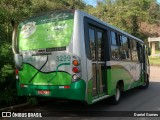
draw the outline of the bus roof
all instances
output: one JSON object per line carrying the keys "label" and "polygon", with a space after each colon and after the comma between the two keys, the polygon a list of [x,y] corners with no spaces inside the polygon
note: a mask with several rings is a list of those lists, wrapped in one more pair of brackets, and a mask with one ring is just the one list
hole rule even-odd
{"label": "bus roof", "polygon": [[74,11],[80,13],[78,14],[82,14],[82,15],[92,19],[110,28],[123,34],[129,37],[138,41],[139,42],[144,43],[142,40],[134,36],[129,34],[130,33],[124,32],[124,31],[117,28],[99,19],[83,11],[79,10],[76,10]]}

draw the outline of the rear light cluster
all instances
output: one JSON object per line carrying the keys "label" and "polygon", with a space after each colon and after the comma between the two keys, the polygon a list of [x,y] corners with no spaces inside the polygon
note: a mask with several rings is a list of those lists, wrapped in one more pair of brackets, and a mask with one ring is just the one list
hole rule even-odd
{"label": "rear light cluster", "polygon": [[80,64],[81,66],[80,58],[75,56],[73,56],[72,66],[73,66],[72,70],[73,74],[72,78],[72,82],[74,82],[80,79],[81,75],[81,68]]}
{"label": "rear light cluster", "polygon": [[19,71],[17,68],[15,71],[16,79],[18,79],[18,75]]}
{"label": "rear light cluster", "polygon": [[28,87],[28,86],[24,84],[20,84],[21,87]]}
{"label": "rear light cluster", "polygon": [[15,71],[16,76],[17,75],[18,75],[19,70],[17,68]]}

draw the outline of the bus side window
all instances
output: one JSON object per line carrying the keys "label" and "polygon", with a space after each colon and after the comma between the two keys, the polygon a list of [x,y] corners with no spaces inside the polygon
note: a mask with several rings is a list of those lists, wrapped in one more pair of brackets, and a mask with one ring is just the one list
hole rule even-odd
{"label": "bus side window", "polygon": [[97,32],[98,42],[98,60],[100,61],[104,61],[105,57],[104,59],[104,51],[105,47],[103,39],[103,33],[101,32]]}
{"label": "bus side window", "polygon": [[115,32],[111,31],[110,33],[111,45],[111,55],[112,59],[117,60],[119,60],[119,52],[118,39],[117,34]]}
{"label": "bus side window", "polygon": [[131,44],[132,48],[132,60],[134,61],[138,61],[137,46],[137,44],[136,40],[131,40],[132,42],[132,46]]}
{"label": "bus side window", "polygon": [[120,55],[121,59],[124,59],[131,60],[130,49],[130,42],[128,38],[122,35],[123,36],[120,36],[121,45],[120,50]]}
{"label": "bus side window", "polygon": [[141,63],[143,60],[142,47],[142,45],[141,44],[137,42],[137,46],[138,58],[139,62]]}
{"label": "bus side window", "polygon": [[128,58],[129,60],[133,59],[131,57],[131,40],[128,38],[127,37],[128,43],[128,56],[129,54]]}
{"label": "bus side window", "polygon": [[94,62],[95,60],[95,59],[96,55],[95,57],[96,53],[94,52],[96,52],[95,39],[95,31],[93,29],[89,28],[89,37],[90,43],[91,57]]}

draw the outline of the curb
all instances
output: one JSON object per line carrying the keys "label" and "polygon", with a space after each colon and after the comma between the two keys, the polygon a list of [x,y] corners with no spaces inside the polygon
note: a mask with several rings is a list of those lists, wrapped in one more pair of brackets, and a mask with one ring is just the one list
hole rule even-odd
{"label": "curb", "polygon": [[15,111],[13,112],[18,111],[19,111],[23,109],[28,108],[32,106],[31,104],[27,102],[27,103],[17,105],[4,108],[0,109],[0,112],[8,112],[9,111],[10,112]]}
{"label": "curb", "polygon": [[34,104],[31,102],[27,102],[23,104],[20,104],[8,107],[4,108],[2,108],[1,107],[0,112],[17,112],[21,111],[25,109],[31,108],[39,105],[40,104],[45,104],[46,102],[46,104],[52,100],[50,99],[43,99],[39,101],[38,104]]}

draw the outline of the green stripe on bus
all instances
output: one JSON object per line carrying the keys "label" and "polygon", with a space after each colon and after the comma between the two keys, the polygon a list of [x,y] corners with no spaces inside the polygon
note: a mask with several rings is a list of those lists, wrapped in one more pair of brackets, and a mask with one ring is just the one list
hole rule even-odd
{"label": "green stripe on bus", "polygon": [[[39,72],[31,82],[30,84],[45,85],[69,85],[71,82],[72,77],[69,73],[61,71],[58,71],[58,67],[62,66],[62,64],[57,67],[57,71],[47,73]],[[34,67],[27,64],[24,64],[23,66],[23,70],[21,71],[19,71],[19,79],[21,84],[29,84],[30,79],[36,74],[38,70],[34,68]]]}
{"label": "green stripe on bus", "polygon": [[[117,84],[119,80],[123,80],[124,84],[124,91],[128,90],[129,89],[137,86],[140,85],[141,80],[140,82],[140,80],[134,81],[132,76],[130,72],[131,71],[129,71],[123,67],[121,65],[121,68],[118,64],[117,66],[115,65],[116,66],[111,66],[111,69],[108,69],[107,72],[108,88],[108,94],[110,95],[114,95],[116,91],[115,92],[116,88],[115,90]],[[141,75],[140,78],[138,79],[141,79]]]}

